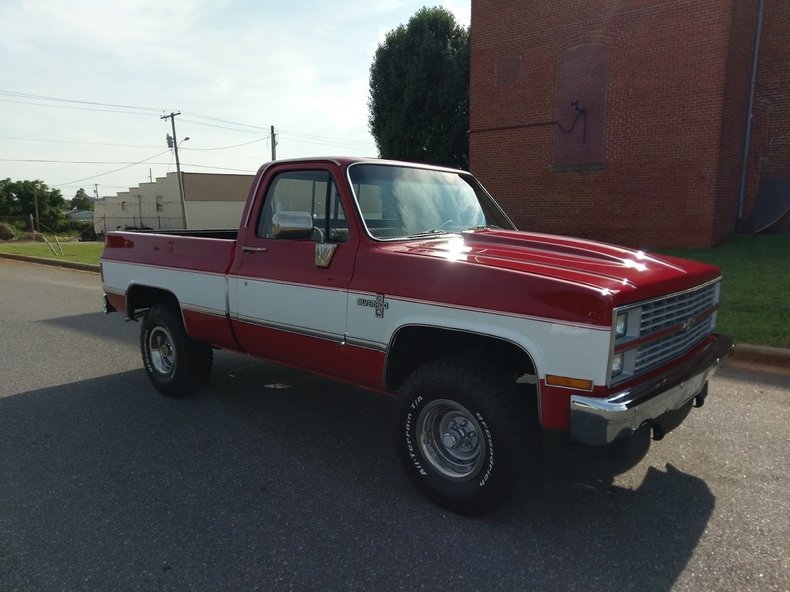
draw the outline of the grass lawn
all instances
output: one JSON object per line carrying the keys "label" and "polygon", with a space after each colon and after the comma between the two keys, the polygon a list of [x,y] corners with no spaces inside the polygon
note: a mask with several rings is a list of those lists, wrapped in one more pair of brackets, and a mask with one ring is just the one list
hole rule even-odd
{"label": "grass lawn", "polygon": [[721,332],[731,336],[736,342],[781,347],[790,347],[790,234],[777,235],[735,236],[719,246],[705,249],[677,249],[665,252],[672,255],[711,263],[721,267],[723,277],[721,306],[718,327]]}
{"label": "grass lawn", "polygon": [[103,242],[60,242],[63,252],[62,258],[56,242],[51,243],[58,255],[56,257],[45,242],[18,242],[17,241],[0,243],[0,252],[46,258],[59,259],[68,261],[98,265],[100,256],[103,249]]}

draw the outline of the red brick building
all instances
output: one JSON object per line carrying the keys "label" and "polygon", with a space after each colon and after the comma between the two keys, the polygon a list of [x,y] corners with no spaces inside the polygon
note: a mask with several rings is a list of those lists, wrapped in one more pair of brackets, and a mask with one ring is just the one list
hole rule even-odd
{"label": "red brick building", "polygon": [[[781,0],[472,0],[470,111],[470,168],[494,194],[520,229],[562,233],[644,247],[705,246],[721,241],[750,217],[761,179],[790,177],[790,1]],[[750,97],[753,108],[750,148],[744,160]],[[754,93],[750,93],[759,20],[761,24]]]}

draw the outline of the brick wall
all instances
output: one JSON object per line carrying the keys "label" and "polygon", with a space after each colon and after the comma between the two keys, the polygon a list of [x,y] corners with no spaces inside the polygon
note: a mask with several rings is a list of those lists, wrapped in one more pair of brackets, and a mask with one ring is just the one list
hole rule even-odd
{"label": "brick wall", "polygon": [[773,177],[790,177],[790,3],[786,0],[765,0],[765,6],[759,62],[756,95],[763,109],[762,123],[766,137],[759,149],[759,165],[763,175]]}
{"label": "brick wall", "polygon": [[[757,2],[753,0],[733,0],[732,6],[729,43],[726,66],[720,144],[713,218],[713,229],[712,242],[720,242],[736,229],[738,206],[740,196],[745,136],[747,123],[748,101],[752,73],[753,53],[757,16]],[[747,160],[747,186],[749,202],[753,203],[760,175],[754,158]],[[752,146],[757,138],[753,137]]]}
{"label": "brick wall", "polygon": [[[472,0],[472,41],[470,95],[470,166],[521,229],[563,233],[643,247],[706,246],[721,240],[735,229],[757,0],[558,0],[551,2],[516,0]],[[773,109],[776,93],[790,94],[789,40],[790,4],[785,0],[767,0],[757,110],[753,147],[768,146],[762,156],[750,159],[747,196],[753,203],[760,167],[789,174],[790,108]],[[599,47],[606,61],[601,116],[603,122],[602,168],[556,167],[557,127],[543,124],[568,117],[559,107],[572,100],[576,75],[580,93],[589,92],[592,67],[569,73],[563,59],[567,49],[586,44]]]}

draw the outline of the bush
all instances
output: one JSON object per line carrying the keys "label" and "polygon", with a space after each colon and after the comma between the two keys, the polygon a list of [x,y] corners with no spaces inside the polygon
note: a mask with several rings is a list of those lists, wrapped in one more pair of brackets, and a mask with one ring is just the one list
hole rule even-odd
{"label": "bush", "polygon": [[11,240],[16,236],[11,226],[5,223],[0,223],[0,240]]}

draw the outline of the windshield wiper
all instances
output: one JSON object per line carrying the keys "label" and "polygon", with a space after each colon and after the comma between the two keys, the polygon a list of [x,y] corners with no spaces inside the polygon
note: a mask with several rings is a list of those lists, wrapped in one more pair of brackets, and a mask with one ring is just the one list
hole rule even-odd
{"label": "windshield wiper", "polygon": [[501,227],[497,225],[492,224],[484,225],[486,224],[482,225],[478,225],[467,228],[467,230],[473,230],[494,229],[502,229]]}
{"label": "windshield wiper", "polygon": [[435,236],[444,235],[450,233],[448,231],[441,229],[433,229],[424,231],[408,235],[407,238],[415,238]]}

